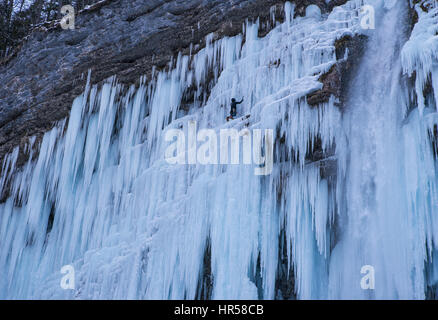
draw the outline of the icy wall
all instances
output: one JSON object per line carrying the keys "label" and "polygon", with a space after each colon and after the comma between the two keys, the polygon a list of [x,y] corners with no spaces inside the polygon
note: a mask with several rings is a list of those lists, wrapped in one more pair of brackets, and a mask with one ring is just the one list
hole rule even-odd
{"label": "icy wall", "polygon": [[[293,18],[294,6],[286,3],[284,21],[263,38],[258,38],[258,24],[244,25],[244,35],[213,41],[208,37],[207,47],[194,56],[180,56],[169,65],[169,71],[159,73],[151,80],[143,78],[139,87],[125,88],[112,77],[100,88],[91,85],[74,101],[70,116],[43,137],[37,159],[16,170],[17,149],[4,160],[0,182],[0,190],[8,189],[10,196],[0,206],[0,298],[121,299],[254,299],[423,298],[433,296],[438,275],[433,259],[436,255],[437,219],[436,152],[433,148],[436,129],[437,85],[436,44],[437,8],[421,15],[409,41],[401,24],[407,19],[408,2],[351,0],[324,17],[315,6],[309,6],[305,17]],[[186,129],[194,121],[200,129],[275,129],[273,173],[265,176],[254,175],[255,165],[172,165],[164,159],[166,147],[165,134],[169,129]],[[370,38],[361,65],[350,88],[344,111],[335,97],[317,107],[309,107],[305,97],[323,86],[317,79],[337,62],[335,41],[348,35],[352,37],[363,32]],[[376,8],[376,30],[363,30],[360,25],[360,9],[366,3]],[[310,161],[308,156],[318,149],[337,163],[337,175],[323,174],[322,161]],[[361,268],[364,264],[374,266],[376,275],[375,290],[361,289]],[[71,264],[75,270],[75,290],[62,290],[60,268]],[[236,120],[225,122],[231,98],[245,97]],[[407,77],[415,72],[416,84],[412,91]],[[293,285],[293,294],[285,294],[284,283]],[[33,138],[27,148],[34,153]],[[428,84],[433,90],[423,90]]]}

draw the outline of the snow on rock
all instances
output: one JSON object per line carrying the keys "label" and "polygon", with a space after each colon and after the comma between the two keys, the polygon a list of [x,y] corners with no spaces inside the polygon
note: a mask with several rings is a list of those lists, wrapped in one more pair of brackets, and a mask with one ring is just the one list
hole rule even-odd
{"label": "snow on rock", "polygon": [[[402,61],[404,72],[410,76],[415,72],[416,78],[415,87],[418,101],[417,102],[421,114],[426,106],[423,91],[427,82],[431,80],[434,90],[435,103],[438,100],[438,5],[426,12],[421,9],[420,4],[416,4],[415,8],[420,20],[415,25],[409,40],[404,46],[402,52]],[[438,103],[435,104],[435,108],[438,108]]]}

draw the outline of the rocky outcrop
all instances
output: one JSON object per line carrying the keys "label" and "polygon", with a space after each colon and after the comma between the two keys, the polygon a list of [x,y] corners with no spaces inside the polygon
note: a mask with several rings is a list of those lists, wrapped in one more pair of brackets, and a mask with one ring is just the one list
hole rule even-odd
{"label": "rocky outcrop", "polygon": [[[328,72],[323,74],[319,78],[319,80],[323,85],[322,89],[311,93],[307,97],[308,104],[312,106],[316,106],[322,103],[327,102],[332,95],[336,97],[339,101],[339,107],[343,107],[345,103],[345,99],[351,77],[358,65],[364,51],[366,36],[362,35],[358,35],[354,37],[346,36],[337,40],[335,44],[336,51],[336,55],[338,62],[332,66]],[[344,59],[347,49],[348,49],[347,57]]]}
{"label": "rocky outcrop", "polygon": [[413,0],[412,4],[413,4],[411,12],[411,21],[412,21],[411,25],[412,29],[413,27],[418,21],[418,14],[415,9],[416,6],[418,6],[420,10],[421,10],[424,12],[429,12],[430,9],[433,8],[435,0]]}
{"label": "rocky outcrop", "polygon": [[342,91],[341,88],[341,80],[342,76],[339,71],[338,64],[334,64],[328,72],[321,75],[318,80],[323,84],[323,88],[308,95],[307,96],[307,101],[310,106],[316,106],[324,102],[328,102],[330,97],[333,95],[337,97],[340,97]]}

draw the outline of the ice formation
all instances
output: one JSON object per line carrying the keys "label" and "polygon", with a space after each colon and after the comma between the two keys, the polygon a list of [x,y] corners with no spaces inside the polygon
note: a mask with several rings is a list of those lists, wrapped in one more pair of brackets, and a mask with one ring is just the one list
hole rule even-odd
{"label": "ice formation", "polygon": [[[434,260],[438,233],[436,153],[433,148],[433,135],[438,119],[436,115],[437,80],[436,9],[421,15],[409,42],[399,24],[407,15],[408,6],[374,0],[351,0],[324,16],[314,7],[308,8],[306,17],[293,18],[294,5],[285,4],[285,19],[263,38],[258,37],[259,24],[245,24],[243,35],[214,41],[211,35],[204,49],[192,56],[180,56],[169,64],[169,71],[158,72],[153,80],[142,78],[139,87],[124,88],[113,77],[100,87],[88,85],[83,94],[75,99],[69,117],[43,136],[36,159],[17,171],[18,148],[4,159],[0,181],[0,190],[9,189],[9,197],[0,206],[0,298],[65,299],[264,299],[285,298],[277,284],[279,280],[293,284],[296,299],[377,298],[422,298],[436,290],[438,271]],[[165,131],[175,128],[186,130],[189,121],[196,121],[198,127],[218,131],[223,128],[274,129],[276,135],[274,172],[266,176],[254,176],[253,165],[172,165],[165,161]],[[353,36],[365,32],[369,39],[361,65],[349,92],[344,114],[338,107],[335,97],[317,107],[309,107],[305,96],[323,86],[317,79],[337,62],[335,41],[347,35]],[[307,160],[318,144],[338,163],[335,177],[321,174],[320,163]],[[376,30],[360,29],[360,9],[367,2],[376,8]],[[225,122],[231,97],[246,97],[238,112],[251,117]],[[65,290],[60,287],[61,267],[72,264],[75,271],[75,290]],[[376,277],[374,290],[363,290],[361,268],[365,265],[374,266]],[[416,73],[418,109],[402,76],[402,70],[409,74]],[[422,102],[423,88],[430,77],[435,96],[427,94]],[[32,154],[36,141],[32,138],[26,149]],[[279,268],[285,268],[290,277],[280,275]]]}
{"label": "ice formation", "polygon": [[438,102],[438,36],[438,5],[433,0],[429,4],[431,8],[428,12],[424,12],[421,8],[419,3],[414,6],[419,17],[419,21],[415,25],[411,37],[404,47],[402,53],[402,60],[405,73],[411,75],[415,71],[416,77],[415,88],[417,96],[420,113],[422,113],[425,106],[423,91],[428,80],[431,80],[434,90],[434,100]]}

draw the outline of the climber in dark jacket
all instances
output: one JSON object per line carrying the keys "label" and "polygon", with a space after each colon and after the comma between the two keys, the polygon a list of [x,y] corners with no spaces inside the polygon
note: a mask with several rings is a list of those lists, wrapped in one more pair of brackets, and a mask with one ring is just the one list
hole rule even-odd
{"label": "climber in dark jacket", "polygon": [[244,99],[242,98],[243,99],[239,102],[237,102],[235,98],[232,98],[231,101],[231,106],[230,117],[231,119],[237,115],[237,105],[242,103]]}

